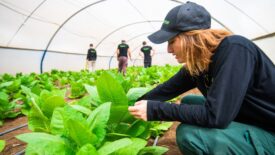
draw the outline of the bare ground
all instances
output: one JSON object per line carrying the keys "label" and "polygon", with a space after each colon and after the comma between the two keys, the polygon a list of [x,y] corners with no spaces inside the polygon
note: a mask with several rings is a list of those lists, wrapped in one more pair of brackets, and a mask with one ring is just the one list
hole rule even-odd
{"label": "bare ground", "polygon": [[[31,132],[26,126],[17,130],[10,132],[1,136],[0,137],[1,140],[5,140],[6,141],[6,145],[4,149],[0,154],[1,155],[14,155],[19,152],[26,148],[26,143],[23,142],[15,138],[15,136],[21,134]],[[27,123],[27,117],[23,116],[13,119],[10,119],[5,121],[4,126],[0,127],[0,131],[1,133],[9,129],[11,129],[23,124]]]}

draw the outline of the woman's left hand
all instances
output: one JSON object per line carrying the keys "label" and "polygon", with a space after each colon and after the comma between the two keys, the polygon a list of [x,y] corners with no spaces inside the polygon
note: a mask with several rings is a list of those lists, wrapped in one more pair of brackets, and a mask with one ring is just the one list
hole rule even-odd
{"label": "woman's left hand", "polygon": [[128,108],[128,112],[129,110],[130,114],[134,116],[135,118],[145,120],[143,121],[147,121],[147,100],[143,100],[136,102],[134,106],[129,106]]}

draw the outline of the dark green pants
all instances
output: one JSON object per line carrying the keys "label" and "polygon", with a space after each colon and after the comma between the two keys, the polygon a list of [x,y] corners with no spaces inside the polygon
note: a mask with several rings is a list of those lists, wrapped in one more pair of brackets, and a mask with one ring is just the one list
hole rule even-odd
{"label": "dark green pants", "polygon": [[[189,155],[198,154],[200,155],[204,154],[231,155],[231,154],[238,155],[275,155],[275,134],[271,133],[259,128],[254,126],[236,122],[233,122],[225,129],[205,128],[191,125],[181,124],[178,127],[176,133],[177,143],[181,151],[184,155]],[[191,95],[183,98],[182,103],[191,104],[203,104],[206,99],[202,96],[195,95]]]}

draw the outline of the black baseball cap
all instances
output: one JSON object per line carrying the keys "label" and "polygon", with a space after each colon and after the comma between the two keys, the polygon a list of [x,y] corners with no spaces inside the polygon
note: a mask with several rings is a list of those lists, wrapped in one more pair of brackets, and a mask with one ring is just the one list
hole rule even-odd
{"label": "black baseball cap", "polygon": [[165,18],[165,19],[161,27],[161,29],[154,33],[149,36],[148,37],[149,40],[154,43],[159,44],[167,41],[174,37],[178,34],[182,32],[184,32],[192,30],[205,29],[209,29],[211,25],[211,16],[209,12],[202,6],[195,3],[189,1],[184,4],[178,6],[169,11]]}

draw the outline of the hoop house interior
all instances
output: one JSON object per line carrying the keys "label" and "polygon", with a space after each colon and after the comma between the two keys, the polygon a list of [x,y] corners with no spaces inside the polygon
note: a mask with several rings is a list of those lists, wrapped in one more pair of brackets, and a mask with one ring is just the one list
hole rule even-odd
{"label": "hoop house interior", "polygon": [[[170,9],[188,1],[178,0],[57,0],[0,0],[0,73],[9,73],[13,74],[19,72],[27,73],[34,72],[49,71],[53,69],[64,70],[80,70],[84,68],[87,51],[90,43],[94,44],[98,54],[96,69],[117,68],[117,60],[112,58],[118,45],[122,39],[126,40],[129,45],[132,52],[133,61],[129,63],[129,66],[142,66],[143,62],[138,53],[143,41],[147,41],[156,51],[156,55],[153,59],[153,65],[166,65],[164,64],[178,65],[177,61],[167,53],[167,43],[157,45],[148,41],[147,36],[159,29],[165,16]],[[254,1],[248,0],[214,0],[210,1],[204,0],[196,0],[192,1],[202,5],[212,14],[212,28],[226,29],[236,34],[242,35],[253,41],[264,50],[274,63],[275,57],[274,51],[275,47],[275,20],[273,16],[275,13],[275,0],[270,0]]]}

